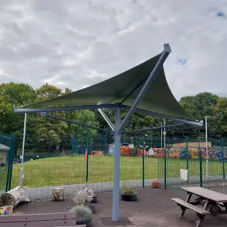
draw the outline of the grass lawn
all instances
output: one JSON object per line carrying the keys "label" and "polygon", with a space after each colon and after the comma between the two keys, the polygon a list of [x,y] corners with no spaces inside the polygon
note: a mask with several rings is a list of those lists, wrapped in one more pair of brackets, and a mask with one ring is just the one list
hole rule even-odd
{"label": "grass lawn", "polygon": [[0,191],[3,190],[7,189],[6,188],[7,176],[7,172],[6,167],[0,167]]}
{"label": "grass lawn", "polygon": [[[61,156],[59,157],[44,158],[39,160],[29,161],[24,163],[24,186],[33,187],[56,185],[78,184],[86,182],[86,163],[84,160],[84,156]],[[104,182],[113,181],[113,176],[114,156],[89,156],[89,183],[98,182]],[[142,164],[142,157],[121,157],[121,171],[120,180],[142,180],[143,167]],[[145,179],[155,179],[164,177],[164,159],[150,158],[145,157]],[[167,178],[173,178],[180,177],[180,168],[186,169],[186,160],[172,159],[167,159]],[[190,176],[199,176],[199,161],[195,160],[190,160],[189,163]],[[210,171],[214,175],[222,175],[222,162],[210,162]],[[19,178],[20,164],[14,164],[13,168],[12,187],[18,186]],[[203,162],[203,171],[205,171],[205,162]]]}

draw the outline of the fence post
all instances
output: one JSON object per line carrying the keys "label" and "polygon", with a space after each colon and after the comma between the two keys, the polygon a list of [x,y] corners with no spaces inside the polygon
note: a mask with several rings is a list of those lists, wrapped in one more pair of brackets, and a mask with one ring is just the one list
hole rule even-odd
{"label": "fence post", "polygon": [[144,151],[145,149],[144,136],[142,138],[142,144],[143,148],[142,159],[143,160],[142,163],[142,168],[143,180],[142,185],[144,189],[145,185],[145,158]]}
{"label": "fence post", "polygon": [[186,161],[186,167],[188,171],[188,174],[187,181],[189,184],[189,152],[188,141],[188,137],[186,137],[186,154],[187,152]]}
{"label": "fence post", "polygon": [[203,178],[202,173],[203,175],[202,168],[202,151],[200,149],[200,142],[198,145],[199,157],[199,161],[200,165],[199,163],[200,169],[200,187],[204,186],[203,185]]}
{"label": "fence post", "polygon": [[8,159],[7,163],[8,161],[7,165],[8,164],[7,172],[6,187],[5,191],[7,191],[5,192],[9,191],[9,185],[10,173],[11,159],[11,154],[12,150],[10,147],[10,151],[9,149],[7,153]]}
{"label": "fence post", "polygon": [[186,167],[188,171],[189,168],[189,155],[188,142],[188,137],[186,137],[186,154],[187,152],[186,161]]}
{"label": "fence post", "polygon": [[225,157],[224,152],[224,140],[225,139],[221,138],[221,143],[222,151],[222,155],[223,169],[223,180],[225,180],[225,159],[224,155]]}
{"label": "fence post", "polygon": [[11,135],[10,142],[10,150],[8,152],[8,168],[7,177],[6,188],[6,192],[10,190],[11,188],[12,173],[13,167],[13,160],[15,149],[15,139],[16,139],[15,135]]}
{"label": "fence post", "polygon": [[88,182],[89,174],[89,133],[87,136],[87,150],[86,165],[86,184]]}

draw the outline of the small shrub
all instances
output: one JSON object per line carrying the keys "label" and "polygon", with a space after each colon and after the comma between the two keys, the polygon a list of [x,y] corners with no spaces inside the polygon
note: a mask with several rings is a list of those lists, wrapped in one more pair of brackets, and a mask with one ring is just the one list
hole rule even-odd
{"label": "small shrub", "polygon": [[87,206],[87,208],[90,204],[93,198],[94,193],[93,192],[92,190],[87,188],[86,186],[83,190],[76,191],[74,194],[73,200],[76,205],[79,206]]}
{"label": "small shrub", "polygon": [[121,188],[121,193],[125,195],[132,195],[136,194],[135,190],[130,187],[129,184],[125,183],[124,182],[122,189]]}
{"label": "small shrub", "polygon": [[88,222],[91,220],[92,211],[88,208],[84,206],[77,206],[73,207],[70,211],[70,212],[75,213],[76,213],[76,217],[77,221],[82,221],[87,223]]}

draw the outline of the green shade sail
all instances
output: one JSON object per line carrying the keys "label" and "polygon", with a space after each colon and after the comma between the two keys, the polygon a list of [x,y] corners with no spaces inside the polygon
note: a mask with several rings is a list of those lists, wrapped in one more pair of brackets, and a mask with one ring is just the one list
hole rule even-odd
{"label": "green shade sail", "polygon": [[[159,54],[143,63],[107,80],[101,82],[89,87],[73,92],[73,93],[57,97],[49,100],[34,104],[31,107],[76,106],[90,105],[111,104],[120,103],[125,100],[122,105],[131,106],[139,93],[146,80],[148,75],[152,71],[156,64],[161,54]],[[144,110],[149,111],[168,116],[186,119],[192,119],[183,109],[173,95],[167,83],[163,67],[161,67],[157,76],[149,88],[148,92],[145,95],[137,107],[138,108]]]}

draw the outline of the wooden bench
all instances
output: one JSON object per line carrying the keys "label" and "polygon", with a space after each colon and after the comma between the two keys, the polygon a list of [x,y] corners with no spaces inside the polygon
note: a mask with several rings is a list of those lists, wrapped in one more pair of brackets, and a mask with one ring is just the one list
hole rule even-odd
{"label": "wooden bench", "polygon": [[177,203],[177,205],[181,207],[182,211],[182,213],[178,216],[181,218],[182,218],[187,208],[188,209],[189,209],[197,213],[197,215],[199,219],[199,221],[197,223],[196,227],[200,227],[203,220],[206,215],[210,214],[210,212],[200,207],[196,206],[181,199],[177,198],[172,198],[173,201]]}
{"label": "wooden bench", "polygon": [[68,227],[72,226],[76,226],[76,214],[67,212],[68,213],[56,213],[36,214],[15,215],[1,216],[0,217],[0,226],[3,227],[53,227],[68,226]]}

